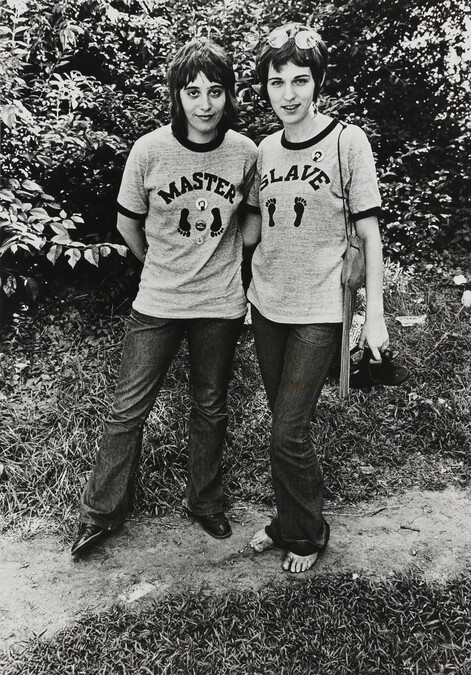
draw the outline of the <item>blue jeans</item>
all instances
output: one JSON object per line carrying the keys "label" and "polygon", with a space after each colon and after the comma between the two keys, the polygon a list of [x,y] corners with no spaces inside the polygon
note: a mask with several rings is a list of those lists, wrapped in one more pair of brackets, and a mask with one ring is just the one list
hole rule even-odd
{"label": "blue jeans", "polygon": [[269,321],[252,305],[252,318],[257,354],[272,416],[272,430],[270,446],[270,458],[277,509],[277,513],[266,530],[277,546],[299,555],[309,555],[323,548],[327,542],[329,529],[322,515],[323,499],[323,476],[311,437],[311,423],[319,396],[331,366],[337,355],[341,345],[342,324],[283,324]]}
{"label": "blue jeans", "polygon": [[187,501],[189,509],[197,515],[208,515],[222,511],[224,500],[221,471],[223,445],[227,424],[227,392],[236,343],[244,319],[170,319],[149,317],[132,309],[124,344],[120,372],[110,415],[106,422],[95,464],[83,494],[80,513],[81,522],[94,524],[112,531],[123,522],[129,509],[135,474],[141,451],[144,426],[159,392],[168,369],[186,333],[188,341],[190,364],[190,389],[191,407],[189,424]]}

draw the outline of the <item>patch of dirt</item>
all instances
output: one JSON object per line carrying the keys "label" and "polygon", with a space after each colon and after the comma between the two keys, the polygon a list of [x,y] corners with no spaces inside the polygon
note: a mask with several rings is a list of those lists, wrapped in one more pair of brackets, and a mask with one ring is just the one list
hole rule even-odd
{"label": "patch of dirt", "polygon": [[[28,540],[5,538],[0,544],[0,639],[4,649],[36,635],[50,636],[85,613],[105,610],[115,604],[129,605],[183,590],[201,590],[214,593],[235,590],[256,590],[266,585],[299,582],[300,577],[281,571],[282,552],[276,549],[256,556],[247,545],[252,533],[267,524],[270,513],[260,508],[236,503],[229,513],[233,528],[233,536],[225,540],[215,540],[203,532],[197,524],[176,516],[128,521],[120,531],[109,537],[83,558],[74,560],[67,549],[53,536],[38,535]],[[349,573],[381,578],[393,573],[414,570],[429,580],[446,581],[471,567],[471,492],[449,489],[442,492],[410,491],[390,499],[325,511],[331,526],[331,541],[312,571],[303,576]]]}

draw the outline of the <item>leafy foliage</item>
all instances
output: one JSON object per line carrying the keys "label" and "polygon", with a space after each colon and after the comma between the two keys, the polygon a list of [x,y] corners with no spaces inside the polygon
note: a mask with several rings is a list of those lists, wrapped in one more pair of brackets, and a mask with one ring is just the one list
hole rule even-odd
{"label": "leafy foliage", "polygon": [[[97,156],[107,148],[112,148],[113,156],[122,157],[127,145],[119,136],[93,128],[92,120],[82,111],[97,105],[110,88],[100,84],[95,78],[83,75],[78,71],[65,72],[71,55],[76,50],[78,37],[84,34],[84,29],[71,21],[61,9],[71,9],[71,3],[43,3],[43,12],[38,12],[35,4],[26,2],[8,1],[0,10],[0,18],[8,24],[0,29],[0,79],[2,86],[0,104],[1,135],[0,158],[2,168],[0,200],[0,253],[2,264],[0,275],[3,300],[33,300],[39,291],[31,276],[24,275],[25,270],[36,276],[63,257],[73,270],[81,259],[97,267],[101,259],[112,255],[125,256],[128,250],[121,243],[103,242],[103,237],[88,237],[83,218],[79,214],[87,195],[87,187],[95,182],[93,189],[99,194],[106,168],[98,170]],[[81,197],[75,197],[69,178],[77,175],[75,167],[81,161],[91,169],[80,185]],[[52,180],[56,174],[67,178],[63,189]],[[55,197],[48,195],[43,186],[51,187]],[[71,234],[77,235],[76,226],[81,229],[80,237],[73,239]],[[112,212],[109,201],[106,208]]]}
{"label": "leafy foliage", "polygon": [[[0,248],[0,256],[2,260],[2,274],[0,278],[0,286],[6,298],[14,296],[27,302],[35,301],[39,294],[39,287],[34,277],[35,269],[38,265],[36,261],[38,256],[44,256],[53,266],[62,255],[73,270],[81,260],[98,267],[101,258],[107,258],[113,250],[121,256],[126,256],[127,250],[125,245],[111,243],[85,244],[72,238],[78,226],[83,223],[82,217],[74,213],[70,216],[36,183],[28,179],[21,181],[11,178],[6,188],[0,189],[0,221],[2,237]],[[19,264],[19,251],[23,255]]]}
{"label": "leafy foliage", "polygon": [[[336,0],[332,2],[225,0],[166,2],[159,0],[5,0],[0,9],[0,188],[13,195],[13,202],[3,197],[0,227],[0,240],[6,268],[0,271],[4,292],[9,295],[33,257],[35,275],[46,273],[52,263],[64,260],[72,266],[80,259],[96,265],[108,254],[120,270],[123,264],[115,227],[114,204],[127,151],[136,137],[168,121],[168,98],[165,81],[166,64],[179,45],[196,34],[207,34],[227,48],[233,56],[238,79],[241,114],[240,130],[258,141],[279,126],[275,116],[254,91],[254,56],[261,37],[276,25],[292,19],[316,25],[330,47],[330,69],[322,109],[364,126],[374,144],[383,196],[386,253],[418,268],[457,251],[466,252],[470,244],[469,197],[470,119],[469,55],[464,44],[470,11],[462,0],[411,0],[405,13],[400,0]],[[74,214],[77,228],[69,242],[60,242],[52,238],[72,232],[59,213]],[[33,224],[31,209],[44,208],[55,224],[52,230],[44,214]],[[24,215],[18,220],[29,224],[12,232],[12,209]],[[33,181],[38,187],[32,202],[24,181]]]}

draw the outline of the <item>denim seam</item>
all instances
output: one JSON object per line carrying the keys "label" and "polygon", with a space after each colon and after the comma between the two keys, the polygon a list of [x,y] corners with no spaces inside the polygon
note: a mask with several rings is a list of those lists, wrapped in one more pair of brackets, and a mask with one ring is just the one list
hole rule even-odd
{"label": "denim seam", "polygon": [[331,332],[330,338],[324,342],[316,341],[307,339],[300,333],[299,329],[295,327],[294,329],[299,340],[306,344],[312,345],[314,346],[325,347],[333,343],[333,339],[334,339],[339,326],[342,324],[334,323],[336,324],[331,324],[334,328],[325,330]]}

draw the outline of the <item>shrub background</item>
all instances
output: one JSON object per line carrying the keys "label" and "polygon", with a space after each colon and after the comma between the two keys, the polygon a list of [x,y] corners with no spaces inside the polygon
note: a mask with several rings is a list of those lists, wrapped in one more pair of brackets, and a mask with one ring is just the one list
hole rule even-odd
{"label": "shrub background", "polygon": [[464,2],[447,0],[337,0],[333,2],[246,0],[183,2],[156,0],[6,0],[0,9],[0,275],[4,310],[32,301],[46,284],[55,284],[85,276],[95,267],[105,301],[113,303],[135,283],[138,270],[115,231],[115,200],[124,163],[131,145],[140,135],[168,121],[168,99],[165,76],[168,61],[181,43],[197,34],[209,35],[232,53],[239,83],[240,130],[258,142],[279,126],[276,119],[254,90],[254,55],[260,39],[281,22],[296,20],[316,26],[330,47],[330,67],[322,101],[324,111],[361,124],[370,136],[375,152],[384,204],[383,227],[386,254],[417,270],[449,266],[468,251],[471,240],[469,208],[470,102],[469,72],[470,52],[464,41],[470,30],[470,10]]}

